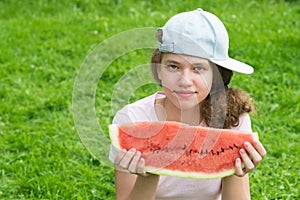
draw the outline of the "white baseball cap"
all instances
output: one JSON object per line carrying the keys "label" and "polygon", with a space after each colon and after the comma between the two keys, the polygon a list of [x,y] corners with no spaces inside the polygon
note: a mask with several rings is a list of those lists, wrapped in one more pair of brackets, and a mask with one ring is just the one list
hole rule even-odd
{"label": "white baseball cap", "polygon": [[245,74],[251,74],[254,70],[251,66],[231,58],[228,56],[229,42],[228,34],[225,27],[219,18],[212,14],[199,8],[196,10],[180,13],[170,18],[163,27],[158,29],[159,45],[158,49],[162,52],[166,52],[189,55],[204,58],[218,65],[233,71]]}

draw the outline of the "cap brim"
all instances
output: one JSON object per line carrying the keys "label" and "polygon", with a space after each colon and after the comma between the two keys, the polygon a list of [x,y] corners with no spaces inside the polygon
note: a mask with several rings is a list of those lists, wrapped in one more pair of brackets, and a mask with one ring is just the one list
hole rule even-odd
{"label": "cap brim", "polygon": [[230,70],[241,73],[246,74],[252,74],[254,71],[253,67],[247,64],[241,62],[237,60],[230,58],[229,58],[225,60],[210,60],[214,63]]}

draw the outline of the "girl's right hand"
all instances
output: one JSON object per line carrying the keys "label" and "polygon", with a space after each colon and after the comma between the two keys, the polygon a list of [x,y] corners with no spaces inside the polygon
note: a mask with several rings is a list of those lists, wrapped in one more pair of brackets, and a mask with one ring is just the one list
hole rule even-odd
{"label": "girl's right hand", "polygon": [[118,154],[115,159],[115,169],[122,171],[127,171],[133,174],[135,174],[143,176],[147,176],[149,174],[144,170],[145,162],[144,158],[141,157],[141,152],[137,151],[136,150],[135,148],[131,148],[128,152],[124,149],[121,150]]}

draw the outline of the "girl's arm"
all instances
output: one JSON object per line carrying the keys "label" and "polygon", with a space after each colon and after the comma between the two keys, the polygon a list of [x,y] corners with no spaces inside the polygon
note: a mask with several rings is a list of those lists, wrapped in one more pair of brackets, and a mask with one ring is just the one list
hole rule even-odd
{"label": "girl's arm", "polygon": [[233,175],[232,176],[226,177],[222,179],[222,200],[249,200],[251,199],[249,185],[249,180],[248,175],[243,176],[245,177],[240,177]]}
{"label": "girl's arm", "polygon": [[140,157],[142,155],[134,149],[130,149],[129,151],[121,150],[118,154],[115,160],[115,170],[116,192],[116,200],[138,199],[153,200],[157,187],[159,179],[159,176],[151,174],[146,173],[144,170],[144,159]]}
{"label": "girl's arm", "polygon": [[155,175],[150,175],[146,176],[136,175],[126,172],[115,170],[116,192],[116,200],[125,200],[133,199],[154,200],[155,191],[156,191],[159,178],[159,176]]}
{"label": "girl's arm", "polygon": [[[236,174],[222,179],[222,200],[233,200],[231,199],[247,200],[251,199],[248,173],[255,168],[266,154],[266,152],[262,144],[257,140],[256,140],[253,145],[248,142],[247,141],[244,145],[245,148],[240,150],[241,159],[239,158],[236,159]],[[242,165],[243,162],[244,168]]]}

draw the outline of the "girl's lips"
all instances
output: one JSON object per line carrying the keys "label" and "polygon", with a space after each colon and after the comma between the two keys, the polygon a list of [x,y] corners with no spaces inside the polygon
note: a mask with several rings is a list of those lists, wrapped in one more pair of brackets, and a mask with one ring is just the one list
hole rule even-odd
{"label": "girl's lips", "polygon": [[175,91],[174,89],[174,93],[178,96],[183,98],[187,98],[192,96],[196,94],[198,92],[192,91]]}

